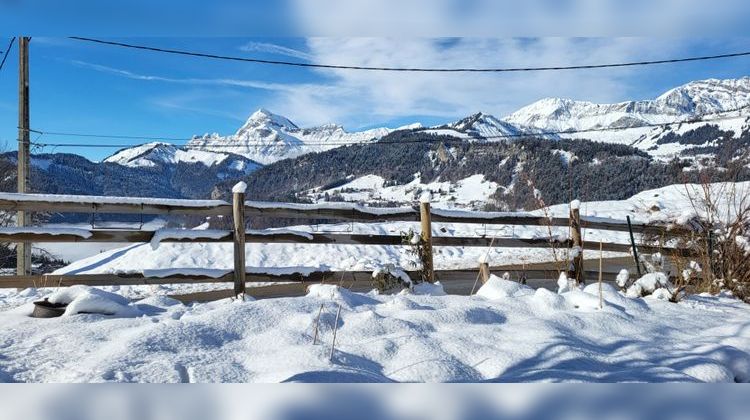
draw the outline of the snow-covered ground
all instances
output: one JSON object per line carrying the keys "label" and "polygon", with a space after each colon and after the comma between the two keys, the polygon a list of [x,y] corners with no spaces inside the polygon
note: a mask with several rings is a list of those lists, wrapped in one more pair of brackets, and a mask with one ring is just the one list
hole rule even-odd
{"label": "snow-covered ground", "polygon": [[[412,294],[384,295],[355,293],[330,285],[313,286],[307,296],[257,301],[226,300],[186,306],[165,297],[153,297],[127,305],[120,298],[78,289],[58,294],[57,300],[74,299],[76,309],[86,311],[104,310],[118,315],[70,314],[51,319],[30,318],[31,304],[0,313],[0,348],[0,381],[41,382],[228,382],[337,381],[341,382],[480,381],[671,381],[750,382],[750,312],[747,305],[727,296],[694,296],[678,304],[652,298],[629,298],[604,285],[604,307],[600,309],[597,285],[559,295],[545,289],[535,290],[493,277],[475,296],[441,296],[434,287],[429,295]],[[317,339],[315,335],[316,318],[322,306]],[[338,305],[342,305],[338,323],[334,326]],[[335,327],[336,339],[332,359],[330,355]]]}
{"label": "snow-covered ground", "polygon": [[[679,303],[669,302],[663,288],[644,298],[603,285],[603,304],[600,308],[598,284],[581,289],[562,287],[560,293],[542,288],[536,290],[494,276],[472,296],[445,295],[440,287],[415,286],[415,291],[391,295],[357,293],[331,285],[313,285],[304,297],[241,301],[230,300],[184,305],[163,295],[204,290],[205,284],[175,285],[53,289],[0,290],[0,382],[89,382],[110,381],[169,382],[462,381],[674,381],[749,382],[750,374],[750,306],[726,294],[689,296]],[[247,244],[247,271],[284,273],[320,270],[374,270],[389,263],[408,269],[414,260],[402,247],[286,244]],[[231,244],[136,243],[77,261],[57,273],[188,272],[195,270],[229,271],[233,265]],[[691,206],[689,198],[700,187],[679,185],[643,192],[627,200],[580,203],[582,216],[623,219],[628,215],[637,222],[684,219],[702,210]],[[550,260],[549,249],[502,249],[437,247],[435,258],[437,268],[475,268],[480,257],[493,265]],[[434,235],[524,237],[547,236],[546,228],[434,223]],[[343,231],[390,234],[419,229],[416,223],[345,224],[293,227],[297,231]],[[64,317],[40,320],[29,317],[35,300],[45,298],[70,305]],[[628,243],[627,233],[588,230],[584,240]],[[560,205],[547,209],[551,216],[566,217],[570,206]],[[743,195],[750,183],[733,185]],[[726,207],[732,202],[719,198],[718,207]],[[714,191],[728,191],[726,185],[714,185]],[[314,326],[322,307],[317,337]],[[641,287],[657,276],[642,278]],[[337,342],[330,358],[335,328]],[[338,322],[334,325],[339,304],[342,308]],[[552,233],[567,234],[565,227]]]}

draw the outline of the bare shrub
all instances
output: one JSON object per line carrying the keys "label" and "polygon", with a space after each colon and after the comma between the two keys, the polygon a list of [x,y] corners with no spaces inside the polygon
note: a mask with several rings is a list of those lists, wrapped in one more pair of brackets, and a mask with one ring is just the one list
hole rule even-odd
{"label": "bare shrub", "polygon": [[401,270],[396,268],[391,263],[382,268],[373,272],[373,283],[377,290],[382,293],[396,293],[411,286],[410,282],[406,280],[405,273]]}
{"label": "bare shrub", "polygon": [[678,300],[686,293],[697,293],[706,292],[714,294],[726,289],[743,301],[750,303],[750,190],[743,185],[734,182],[710,183],[708,176],[703,176],[700,184],[685,184],[686,196],[690,204],[689,209],[677,220],[676,237],[670,240],[662,238],[651,238],[652,244],[654,240],[662,244],[666,243],[686,251],[683,255],[671,255],[670,262],[675,271],[674,282],[673,300]]}

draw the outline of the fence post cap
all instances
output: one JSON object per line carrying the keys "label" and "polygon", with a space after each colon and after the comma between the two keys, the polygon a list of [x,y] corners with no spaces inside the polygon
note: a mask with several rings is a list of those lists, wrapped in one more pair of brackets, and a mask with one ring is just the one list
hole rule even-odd
{"label": "fence post cap", "polygon": [[428,191],[426,191],[421,194],[419,199],[420,203],[430,203],[431,199],[431,195],[433,195]]}
{"label": "fence post cap", "polygon": [[243,181],[241,181],[234,185],[232,189],[232,193],[245,193],[247,188],[247,184]]}

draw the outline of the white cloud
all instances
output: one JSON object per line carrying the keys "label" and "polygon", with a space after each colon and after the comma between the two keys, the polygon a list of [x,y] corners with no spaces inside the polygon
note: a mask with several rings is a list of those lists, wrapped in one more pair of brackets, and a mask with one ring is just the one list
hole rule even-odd
{"label": "white cloud", "polygon": [[241,51],[250,52],[261,52],[279,55],[311,61],[312,56],[306,52],[271,43],[259,42],[250,41],[239,48]]}
{"label": "white cloud", "polygon": [[[406,73],[340,70],[317,70],[326,79],[316,87],[309,85],[289,85],[289,89],[278,92],[270,107],[303,123],[318,123],[328,121],[347,121],[355,125],[369,125],[386,119],[407,115],[425,115],[449,118],[457,118],[480,110],[502,116],[543,97],[555,96],[599,102],[609,102],[630,99],[640,69],[626,68],[598,70],[512,73]],[[372,66],[429,67],[513,67],[613,62],[679,56],[684,46],[678,41],[631,38],[597,39],[556,38],[526,39],[424,39],[353,38],[349,39],[312,38],[307,41],[314,62]]]}
{"label": "white cloud", "polygon": [[142,74],[126,70],[78,60],[71,60],[71,63],[77,66],[115,75],[135,80],[153,81],[192,85],[208,85],[237,87],[275,91],[288,91],[291,89],[289,85],[276,83],[269,83],[260,81],[228,78],[175,78],[153,75]]}
{"label": "white cloud", "polygon": [[750,3],[744,0],[726,0],[708,3],[703,0],[582,0],[382,0],[292,0],[290,9],[292,17],[303,33],[319,36],[363,36],[432,37],[455,36],[509,37],[530,36],[568,36],[605,37],[638,35],[661,36],[683,36],[688,33],[694,36],[721,35],[746,33],[746,24]]}
{"label": "white cloud", "polygon": [[[319,77],[317,82],[299,83],[282,83],[230,78],[175,78],[144,74],[76,60],[76,65],[137,80],[154,81],[209,87],[259,89],[266,91],[263,102],[258,104],[288,117],[303,127],[329,122],[343,123],[350,129],[381,124],[385,121],[405,116],[427,116],[447,119],[456,119],[478,111],[488,112],[501,117],[544,97],[561,97],[605,103],[654,97],[661,93],[644,91],[642,85],[657,67],[509,73],[405,73],[327,69],[313,70]],[[309,38],[306,46],[313,63],[373,66],[420,67],[511,67],[591,64],[678,57],[689,54],[690,42],[676,39],[630,38],[545,38],[533,39],[491,38],[434,39],[422,38]],[[238,105],[248,101],[237,100]]]}

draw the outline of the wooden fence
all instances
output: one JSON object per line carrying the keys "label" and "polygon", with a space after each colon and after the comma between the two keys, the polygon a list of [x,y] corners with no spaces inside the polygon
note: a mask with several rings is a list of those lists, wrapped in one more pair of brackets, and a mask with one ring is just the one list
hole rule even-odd
{"label": "wooden fence", "polygon": [[[549,218],[527,213],[454,211],[430,208],[428,201],[411,208],[374,208],[341,203],[313,204],[274,203],[245,201],[244,190],[233,190],[232,203],[219,200],[188,200],[116,197],[48,195],[0,193],[0,211],[66,213],[223,216],[232,219],[233,230],[217,231],[173,230],[169,233],[129,229],[54,230],[39,228],[0,228],[0,242],[28,243],[39,242],[95,242],[140,243],[153,241],[155,235],[160,235],[160,242],[232,242],[234,246],[234,269],[217,278],[200,275],[170,275],[162,277],[147,277],[142,274],[134,275],[99,274],[95,275],[56,275],[0,276],[0,287],[67,286],[75,284],[105,285],[160,284],[206,282],[233,282],[235,294],[244,293],[246,281],[323,281],[334,273],[322,272],[307,274],[274,275],[248,272],[244,260],[246,243],[280,243],[382,245],[398,246],[406,245],[400,235],[378,235],[354,233],[297,232],[273,230],[255,231],[245,229],[247,218],[262,217],[369,222],[386,221],[421,222],[421,240],[424,247],[423,266],[431,280],[435,278],[432,259],[432,246],[520,248],[575,248],[630,253],[636,244],[583,242],[580,232],[582,228],[654,235],[667,238],[677,233],[664,226],[629,224],[625,221],[580,216],[575,208],[568,218],[553,217]],[[485,235],[468,237],[446,236],[432,236],[432,222],[493,225],[513,225],[571,227],[572,237],[506,238]],[[570,276],[581,281],[585,275],[581,258],[574,258],[570,268]],[[641,245],[640,250],[646,253],[658,252],[684,254],[684,250]],[[436,272],[443,278],[466,270]],[[364,274],[356,272],[351,275],[357,279]]]}

